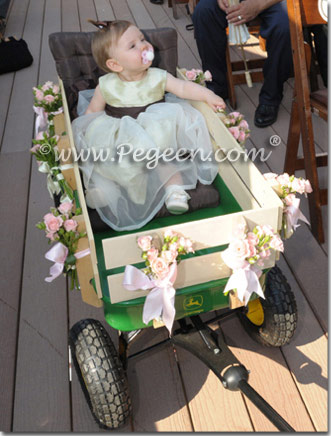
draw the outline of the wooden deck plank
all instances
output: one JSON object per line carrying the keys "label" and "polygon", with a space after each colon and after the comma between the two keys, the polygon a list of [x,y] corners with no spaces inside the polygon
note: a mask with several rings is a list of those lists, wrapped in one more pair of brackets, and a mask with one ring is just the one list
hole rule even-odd
{"label": "wooden deck plank", "polygon": [[[225,334],[227,343],[240,362],[250,371],[249,378],[249,383],[292,427],[297,431],[312,431],[314,430],[304,404],[297,391],[297,387],[292,378],[280,349],[271,347],[264,347],[252,340],[244,330],[238,319],[227,320],[222,324],[222,328]],[[277,431],[276,427],[253,405],[249,399],[246,399],[248,408],[254,427],[255,431]]]}
{"label": "wooden deck plank", "polygon": [[116,18],[118,20],[126,20],[135,23],[134,17],[133,17],[129,8],[126,1],[120,0],[111,0],[112,7]]}
{"label": "wooden deck plank", "polygon": [[[196,42],[194,36],[194,30],[188,31],[185,26],[192,23],[192,22],[185,10],[183,5],[177,5],[178,16],[179,15],[177,20],[173,16],[172,8],[168,8],[167,4],[163,4],[162,7],[169,19],[175,27],[178,33],[183,39],[189,47],[196,59],[195,65],[199,65],[201,68],[201,62]],[[187,69],[192,69],[188,64]],[[150,0],[144,0],[146,2]]]}
{"label": "wooden deck plank", "polygon": [[45,3],[44,24],[43,28],[42,43],[40,59],[40,66],[38,80],[38,84],[42,84],[48,81],[52,81],[56,84],[58,80],[57,71],[56,73],[55,63],[51,54],[48,42],[48,38],[51,33],[61,31],[61,0],[52,0]]}
{"label": "wooden deck plank", "polygon": [[[197,60],[193,54],[189,46],[179,33],[178,36],[178,54],[181,54],[178,57],[178,64],[180,67],[193,68],[198,68],[199,64]],[[152,5],[148,0],[144,2],[146,8],[149,12],[157,28],[162,27],[169,27],[177,29],[175,24],[169,19],[169,17],[163,8],[158,5]]]}
{"label": "wooden deck plank", "polygon": [[226,432],[230,431],[237,432],[254,431],[251,422],[244,400],[240,392],[230,392],[223,387],[220,381],[212,371],[200,360],[190,353],[178,347],[177,351],[178,357],[190,411],[195,432]]}
{"label": "wooden deck plank", "polygon": [[[41,9],[35,13],[40,22],[35,22],[35,32],[32,32],[31,25],[31,16],[28,15],[24,30],[23,37],[27,42],[34,60],[31,66],[16,72],[11,96],[8,108],[6,127],[3,137],[3,141],[1,151],[2,153],[22,151],[27,150],[30,146],[29,139],[27,144],[26,136],[30,137],[33,130],[33,124],[34,114],[32,110],[33,100],[32,87],[35,86],[39,68],[39,58],[41,35],[41,30],[44,5],[38,1],[36,3]],[[17,119],[24,119],[24,123],[22,122],[18,123]],[[30,12],[31,4],[28,8]],[[26,5],[23,2],[23,7]],[[12,9],[14,10],[15,3]]]}
{"label": "wooden deck plank", "polygon": [[[193,430],[191,423],[183,390],[177,366],[175,361],[173,349],[169,346],[152,353],[148,354],[140,359],[129,360],[128,371],[128,377],[133,407],[133,427],[135,432],[171,432],[176,431],[185,432],[189,432]],[[137,342],[132,345],[131,353],[163,340],[168,336],[164,328],[156,329],[151,328],[142,333],[142,337],[137,339]]]}
{"label": "wooden deck plank", "polygon": [[112,6],[111,5],[108,0],[94,0],[95,7],[98,19],[101,20],[114,20],[115,18]]}
{"label": "wooden deck plank", "polygon": [[86,32],[95,31],[97,28],[86,20],[91,19],[96,20],[97,18],[96,9],[94,3],[89,0],[78,0],[78,7],[79,13],[80,25],[82,32]]}
{"label": "wooden deck plank", "polygon": [[297,330],[291,342],[288,346],[282,347],[282,352],[292,373],[301,395],[304,401],[308,412],[317,431],[324,432],[328,430],[328,384],[327,339],[321,327],[317,321],[307,301],[303,296],[297,282],[291,272],[283,257],[281,257],[279,264],[289,283],[296,298],[298,310],[298,325]]}
{"label": "wooden deck plank", "polygon": [[135,20],[137,27],[143,29],[153,29],[156,27],[152,19],[144,5],[142,1],[143,0],[127,0],[127,3],[130,10]]}
{"label": "wooden deck plank", "polygon": [[[0,346],[0,354],[2,387],[0,391],[0,429],[7,432],[11,431],[11,424],[14,392],[15,376],[16,347],[17,329],[21,290],[21,280],[23,260],[24,240],[26,220],[26,212],[28,201],[28,189],[26,181],[29,177],[29,165],[30,159],[29,152],[0,154],[0,197],[3,203],[11,206],[0,208],[0,218],[2,233],[2,249],[0,253],[1,268],[0,273],[1,283],[6,284],[0,287],[0,329],[7,334],[1,335]],[[13,198],[19,198],[21,201],[13,201]]]}
{"label": "wooden deck plank", "polygon": [[79,19],[77,0],[64,0],[66,1],[62,1],[62,6],[61,10],[62,14],[62,31],[64,32],[69,31],[74,32],[74,31],[78,32],[81,31]]}
{"label": "wooden deck plank", "polygon": [[[22,36],[28,5],[28,0],[22,0],[20,3],[17,1],[12,2],[12,6],[8,12],[7,23],[5,32],[5,36],[9,36],[13,35],[19,38]],[[0,111],[0,150],[2,143],[7,116],[9,109],[9,104],[11,96],[15,73],[9,73],[1,75],[0,86],[0,94],[1,98]]]}
{"label": "wooden deck plank", "polygon": [[68,379],[67,310],[66,284],[64,279],[60,277],[54,283],[46,283],[43,278],[47,276],[52,263],[43,258],[43,254],[49,249],[45,236],[35,225],[49,209],[50,203],[49,195],[45,186],[45,176],[37,171],[35,163],[32,172],[24,263],[17,360],[13,430],[17,432],[24,431],[36,432],[41,431],[71,431],[70,404],[70,393]]}

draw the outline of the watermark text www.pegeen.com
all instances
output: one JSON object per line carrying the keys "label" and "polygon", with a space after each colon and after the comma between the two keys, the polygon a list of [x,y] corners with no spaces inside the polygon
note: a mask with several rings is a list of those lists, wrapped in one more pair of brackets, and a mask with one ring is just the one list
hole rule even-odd
{"label": "watermark text www.pegeen.com", "polygon": [[[258,150],[252,149],[248,151],[243,149],[236,148],[230,149],[219,147],[214,151],[207,152],[199,148],[195,149],[181,148],[176,150],[169,148],[162,150],[156,147],[147,149],[139,147],[135,148],[132,144],[126,143],[118,145],[115,149],[107,148],[98,148],[92,147],[79,150],[63,149],[58,152],[58,160],[65,163],[72,159],[74,162],[97,162],[120,163],[128,159],[135,163],[145,163],[146,169],[154,169],[159,163],[179,162],[199,160],[201,162],[212,162],[221,163],[226,161],[235,162],[241,159],[245,161],[251,160],[252,161],[258,160],[264,162],[269,159],[272,151],[267,152],[264,148]],[[47,154],[49,150],[45,149],[43,154]]]}

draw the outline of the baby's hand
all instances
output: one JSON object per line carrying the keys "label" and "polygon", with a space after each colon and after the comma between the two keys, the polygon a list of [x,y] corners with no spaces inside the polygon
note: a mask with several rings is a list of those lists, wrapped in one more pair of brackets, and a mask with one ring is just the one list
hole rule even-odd
{"label": "baby's hand", "polygon": [[206,102],[214,111],[215,112],[217,112],[218,109],[225,109],[226,106],[224,100],[220,97],[213,93],[211,93],[211,95],[207,97]]}

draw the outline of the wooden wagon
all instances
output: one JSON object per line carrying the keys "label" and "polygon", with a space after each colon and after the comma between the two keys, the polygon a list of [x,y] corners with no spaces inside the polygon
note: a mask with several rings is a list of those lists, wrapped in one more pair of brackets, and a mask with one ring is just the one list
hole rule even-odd
{"label": "wooden wagon", "polygon": [[[232,272],[219,255],[228,247],[234,227],[244,221],[250,231],[257,226],[270,225],[276,232],[281,229],[283,204],[218,116],[204,102],[190,102],[205,118],[215,151],[222,162],[213,185],[222,199],[218,207],[207,207],[180,215],[156,218],[139,230],[118,232],[109,228],[105,231],[95,231],[85,200],[79,164],[74,158],[76,153],[67,98],[70,87],[79,79],[88,80],[97,73],[90,49],[91,33],[59,33],[50,35],[50,46],[56,63],[63,100],[64,112],[54,118],[55,132],[60,137],[58,149],[67,151],[70,158],[62,162],[62,174],[74,192],[76,206],[82,209],[82,215],[76,217],[80,231],[86,232],[86,237],[80,239],[77,251],[89,249],[89,254],[75,261],[83,302],[103,309],[108,324],[119,331],[119,354],[115,349],[104,327],[96,320],[82,320],[71,328],[70,341],[74,362],[93,413],[102,427],[113,428],[119,427],[132,412],[125,375],[128,358],[128,349],[133,340],[149,326],[158,327],[163,324],[155,321],[145,325],[142,320],[143,307],[149,290],[128,291],[123,286],[124,269],[129,264],[143,269],[140,249],[136,246],[137,237],[153,233],[161,236],[169,228],[195,241],[195,252],[185,255],[178,269],[175,300],[176,318],[179,326],[168,340],[161,342],[160,346],[169,343],[186,348],[205,362],[220,379],[225,387],[232,390],[242,390],[278,428],[287,431],[293,430],[248,384],[248,372],[228,349],[221,333],[217,334],[198,316],[212,310],[224,309],[212,322],[238,311],[244,325],[255,338],[266,344],[280,346],[290,341],[296,327],[296,303],[285,278],[275,265],[276,254],[272,255],[265,264],[260,281],[265,294],[265,300],[254,294],[246,307],[232,291],[226,295],[222,292]],[[159,52],[158,65],[174,73],[177,63],[177,36],[173,28],[143,31]],[[177,76],[185,79],[183,71],[176,69]],[[142,350],[139,354],[149,352],[153,347]]]}

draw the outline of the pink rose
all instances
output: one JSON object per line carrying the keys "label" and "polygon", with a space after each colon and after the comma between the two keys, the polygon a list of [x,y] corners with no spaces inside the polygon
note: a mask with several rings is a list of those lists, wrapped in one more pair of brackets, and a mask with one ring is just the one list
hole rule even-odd
{"label": "pink rose", "polygon": [[159,251],[155,248],[154,247],[150,248],[147,252],[147,258],[150,263],[151,263],[151,261],[157,258],[159,253]]}
{"label": "pink rose", "polygon": [[70,213],[72,209],[73,205],[72,202],[70,202],[66,201],[66,202],[61,203],[57,210],[61,211],[59,212],[66,215]]}
{"label": "pink rose", "polygon": [[290,182],[290,178],[288,174],[287,173],[283,173],[285,174],[282,174],[278,176],[277,175],[277,180],[281,185],[285,185],[285,186],[289,184]]}
{"label": "pink rose", "polygon": [[144,251],[148,251],[151,247],[152,236],[141,236],[140,238],[139,236],[137,243],[140,248]]}
{"label": "pink rose", "polygon": [[193,244],[191,240],[190,239],[186,239],[185,244],[185,248],[188,253],[194,253]]}
{"label": "pink rose", "polygon": [[238,137],[239,139],[239,133],[240,135],[239,128],[237,127],[231,127],[228,129],[237,141]]}
{"label": "pink rose", "polygon": [[35,153],[39,150],[40,146],[40,144],[36,144],[30,148],[30,152],[34,152]]}
{"label": "pink rose", "polygon": [[286,206],[292,206],[296,197],[295,194],[288,194],[284,199]]}
{"label": "pink rose", "polygon": [[241,114],[238,112],[231,112],[229,115],[229,117],[232,117],[237,120],[237,119],[242,118],[242,114]]}
{"label": "pink rose", "polygon": [[70,231],[75,231],[77,227],[78,223],[75,220],[71,219],[67,219],[69,220],[65,220],[63,225],[64,225],[65,230],[69,232]]}
{"label": "pink rose", "polygon": [[243,260],[250,256],[250,249],[247,240],[237,240],[230,242],[228,249],[229,247],[229,249],[238,259]]}
{"label": "pink rose", "polygon": [[186,71],[186,76],[188,80],[194,81],[196,79],[197,75],[195,72],[196,71],[190,70],[188,71]]}
{"label": "pink rose", "polygon": [[274,180],[279,176],[275,173],[270,173],[272,172],[263,174],[263,177],[267,180]]}
{"label": "pink rose", "polygon": [[42,90],[45,91],[46,91],[52,88],[53,86],[53,82],[49,81],[48,81],[42,86]]}
{"label": "pink rose", "polygon": [[159,257],[151,261],[151,268],[154,274],[160,279],[164,279],[167,275],[169,272],[169,267],[167,263],[163,258]]}
{"label": "pink rose", "polygon": [[58,94],[60,90],[59,86],[58,85],[54,85],[53,89],[53,93],[56,94]]}
{"label": "pink rose", "polygon": [[172,251],[177,252],[178,248],[178,246],[177,242],[175,242],[169,245],[169,250]]}
{"label": "pink rose", "polygon": [[212,75],[209,70],[206,70],[204,74],[204,77],[206,81],[212,81]]}
{"label": "pink rose", "polygon": [[274,235],[274,231],[272,227],[269,225],[263,225],[262,228],[263,233],[268,236],[272,236]]}
{"label": "pink rose", "polygon": [[44,97],[44,93],[40,90],[38,89],[37,88],[35,96],[38,101],[42,101]]}
{"label": "pink rose", "polygon": [[253,244],[249,244],[250,256],[251,257],[252,257],[256,256],[257,252],[255,246]]}
{"label": "pink rose", "polygon": [[309,193],[313,192],[313,189],[312,188],[309,180],[305,180],[305,193]]}
{"label": "pink rose", "polygon": [[47,233],[46,236],[48,238],[53,242],[54,242],[56,237],[58,237],[58,234],[56,233],[49,232],[51,233]]}
{"label": "pink rose", "polygon": [[243,130],[239,130],[239,134],[238,141],[241,143],[245,142],[246,136],[245,132]]}
{"label": "pink rose", "polygon": [[239,124],[239,127],[245,130],[248,130],[249,129],[249,125],[248,124],[245,120],[241,120]]}
{"label": "pink rose", "polygon": [[169,264],[176,261],[177,253],[178,252],[167,250],[163,251],[162,250],[161,257]]}
{"label": "pink rose", "polygon": [[44,101],[47,101],[45,102],[50,103],[54,102],[55,98],[53,95],[47,95],[44,97]]}
{"label": "pink rose", "polygon": [[53,233],[57,232],[60,228],[63,222],[62,218],[60,216],[56,217],[51,213],[49,213],[44,216],[44,222],[48,231],[49,232]]}
{"label": "pink rose", "polygon": [[170,229],[167,229],[164,233],[164,237],[167,238],[167,237],[170,238],[174,238],[172,237],[177,236],[177,233]]}
{"label": "pink rose", "polygon": [[284,246],[283,242],[279,236],[278,235],[274,235],[274,236],[270,242],[270,247],[274,249],[275,250],[283,252],[284,250]]}
{"label": "pink rose", "polygon": [[256,234],[252,233],[254,232],[249,232],[247,235],[247,240],[250,246],[251,245],[257,245],[259,241],[259,239]]}

